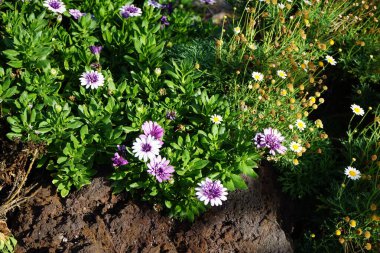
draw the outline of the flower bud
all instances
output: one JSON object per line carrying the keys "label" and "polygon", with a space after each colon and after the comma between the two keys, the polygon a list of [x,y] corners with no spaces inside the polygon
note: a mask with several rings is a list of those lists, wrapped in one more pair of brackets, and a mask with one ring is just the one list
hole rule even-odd
{"label": "flower bud", "polygon": [[159,68],[155,68],[154,72],[157,77],[161,75],[161,69]]}

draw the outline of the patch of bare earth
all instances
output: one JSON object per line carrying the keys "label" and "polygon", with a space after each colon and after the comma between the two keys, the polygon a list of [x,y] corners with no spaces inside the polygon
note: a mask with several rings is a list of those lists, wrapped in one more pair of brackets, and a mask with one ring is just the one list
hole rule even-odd
{"label": "patch of bare earth", "polygon": [[257,180],[247,179],[249,189],[245,191],[237,191],[230,194],[228,200],[220,207],[212,208],[191,224],[177,222],[153,210],[150,206],[133,202],[125,199],[122,195],[116,196],[112,195],[110,186],[108,181],[102,178],[97,178],[88,186],[64,199],[59,198],[52,186],[43,188],[21,208],[13,212],[8,220],[9,226],[19,243],[17,252],[56,252],[107,253],[142,252],[146,253],[161,252],[231,252],[284,253],[293,252],[291,244],[280,225],[281,221],[279,215],[280,201],[271,169],[261,168],[259,172],[260,176]]}

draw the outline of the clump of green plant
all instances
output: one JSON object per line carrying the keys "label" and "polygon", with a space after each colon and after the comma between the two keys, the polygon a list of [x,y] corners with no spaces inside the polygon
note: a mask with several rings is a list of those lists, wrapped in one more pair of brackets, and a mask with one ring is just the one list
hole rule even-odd
{"label": "clump of green plant", "polygon": [[15,238],[11,236],[7,236],[0,232],[0,251],[6,253],[13,253],[15,250],[17,243],[16,239]]}
{"label": "clump of green plant", "polygon": [[[319,251],[325,249],[346,252],[363,252],[372,251],[377,252],[380,248],[380,216],[379,212],[380,194],[379,182],[380,168],[379,158],[380,150],[380,123],[379,119],[380,111],[380,106],[374,111],[374,120],[368,125],[362,128],[359,127],[364,118],[360,119],[358,125],[352,128],[350,127],[347,133],[348,138],[342,141],[345,160],[349,165],[341,169],[341,183],[334,181],[331,185],[330,193],[319,197],[322,202],[320,207],[330,215],[321,228],[321,235],[315,240],[314,249]],[[360,106],[354,105],[352,107],[355,117],[364,117],[364,111]]]}

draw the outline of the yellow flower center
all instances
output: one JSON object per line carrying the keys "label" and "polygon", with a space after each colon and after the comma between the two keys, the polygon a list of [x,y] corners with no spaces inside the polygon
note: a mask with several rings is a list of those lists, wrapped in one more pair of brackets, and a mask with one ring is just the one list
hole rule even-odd
{"label": "yellow flower center", "polygon": [[295,144],[292,145],[293,150],[297,150],[296,151],[299,149],[299,145]]}
{"label": "yellow flower center", "polygon": [[351,170],[350,172],[349,170],[349,175],[353,177],[357,175],[357,173],[355,171]]}
{"label": "yellow flower center", "polygon": [[214,117],[213,120],[215,122],[219,122],[219,118],[218,117]]}

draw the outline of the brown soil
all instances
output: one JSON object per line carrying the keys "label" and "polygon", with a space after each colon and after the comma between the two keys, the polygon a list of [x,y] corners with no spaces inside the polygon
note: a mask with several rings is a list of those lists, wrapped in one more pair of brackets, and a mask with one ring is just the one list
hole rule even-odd
{"label": "brown soil", "polygon": [[8,220],[8,224],[18,241],[19,245],[16,252],[79,252],[83,253],[144,252],[253,252],[260,253],[293,252],[291,245],[285,233],[281,228],[279,213],[280,202],[275,185],[273,173],[270,169],[260,169],[260,180],[248,179],[249,190],[231,193],[228,200],[222,207],[212,208],[192,224],[177,222],[156,212],[149,206],[128,201],[123,195],[113,196],[108,181],[102,178],[97,178],[88,186],[64,199],[59,198],[52,186],[44,187],[20,209],[13,212]]}

